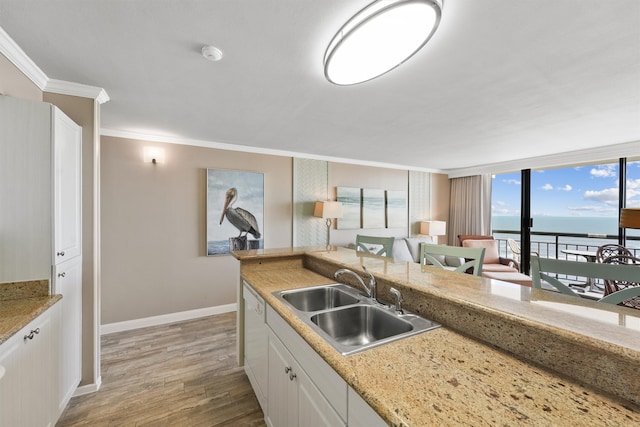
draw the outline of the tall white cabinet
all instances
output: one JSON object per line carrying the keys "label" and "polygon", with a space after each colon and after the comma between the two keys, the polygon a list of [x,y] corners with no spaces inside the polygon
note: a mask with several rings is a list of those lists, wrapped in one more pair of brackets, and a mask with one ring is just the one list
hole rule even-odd
{"label": "tall white cabinet", "polygon": [[60,380],[58,387],[58,408],[60,415],[75,391],[81,379],[82,269],[81,224],[81,173],[82,129],[57,108],[52,106],[53,182],[53,263],[52,292],[63,295],[61,320],[62,334]]}
{"label": "tall white cabinet", "polygon": [[[63,298],[58,304],[60,313],[60,334],[54,338],[59,341],[55,355],[49,352],[48,357],[55,365],[48,375],[53,381],[53,404],[56,420],[76,389],[81,379],[82,267],[81,199],[82,195],[81,172],[82,129],[60,110],[51,104],[0,96],[0,201],[0,283],[50,279],[52,293],[62,294]],[[5,378],[13,373],[6,371]]]}

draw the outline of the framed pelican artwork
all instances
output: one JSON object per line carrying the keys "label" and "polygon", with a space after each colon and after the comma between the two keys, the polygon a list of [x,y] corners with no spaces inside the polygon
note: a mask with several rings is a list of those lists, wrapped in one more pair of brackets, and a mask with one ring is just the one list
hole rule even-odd
{"label": "framed pelican artwork", "polygon": [[264,173],[218,169],[207,169],[207,223],[206,230],[207,256],[224,255],[229,254],[231,250],[260,249],[264,247],[263,225],[264,221]]}

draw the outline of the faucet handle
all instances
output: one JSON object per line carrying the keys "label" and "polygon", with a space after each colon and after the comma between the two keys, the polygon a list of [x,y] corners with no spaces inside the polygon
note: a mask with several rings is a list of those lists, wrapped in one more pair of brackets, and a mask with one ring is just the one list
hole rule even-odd
{"label": "faucet handle", "polygon": [[404,301],[400,291],[392,287],[391,286],[390,291],[396,298],[395,305],[396,305],[395,310],[398,313],[403,314],[402,303]]}

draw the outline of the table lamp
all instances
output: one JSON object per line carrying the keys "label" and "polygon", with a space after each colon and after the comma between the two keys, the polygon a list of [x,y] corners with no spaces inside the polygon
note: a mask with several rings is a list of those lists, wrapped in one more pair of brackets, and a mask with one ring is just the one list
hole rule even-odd
{"label": "table lamp", "polygon": [[438,244],[438,236],[442,235],[446,235],[446,222],[442,221],[420,221],[420,235],[426,235],[431,237],[434,243]]}
{"label": "table lamp", "polygon": [[333,218],[334,219],[339,219],[343,217],[343,207],[341,202],[327,201],[319,201],[315,203],[313,216],[316,217],[326,219],[327,231],[327,245],[331,244],[330,243],[330,231]]}

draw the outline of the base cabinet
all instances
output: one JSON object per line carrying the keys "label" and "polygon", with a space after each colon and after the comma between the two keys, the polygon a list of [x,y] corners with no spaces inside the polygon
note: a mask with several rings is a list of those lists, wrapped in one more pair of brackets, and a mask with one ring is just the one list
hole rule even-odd
{"label": "base cabinet", "polygon": [[269,329],[269,347],[268,410],[266,416],[266,421],[269,426],[274,427],[286,426],[291,427],[299,426],[318,427],[328,426],[333,427],[345,427],[345,423],[335,411],[314,384],[306,373],[275,334]]}
{"label": "base cabinet", "polygon": [[388,425],[305,340],[270,306],[266,303],[248,282],[242,281],[243,318],[244,352],[245,370],[263,410],[268,427],[313,427],[363,426],[371,427]]}
{"label": "base cabinet", "polygon": [[63,296],[62,300],[56,304],[61,306],[61,328],[62,328],[59,371],[60,375],[60,381],[58,385],[58,413],[62,413],[79,385],[81,378],[81,363],[82,291],[82,257],[79,256],[58,264],[54,268],[54,279],[55,293]]}
{"label": "base cabinet", "polygon": [[0,426],[5,427],[19,426],[40,427],[53,426],[58,418],[57,389],[59,378],[58,371],[60,339],[60,304],[55,304],[0,346],[0,364],[4,369],[4,375],[0,380]]}

